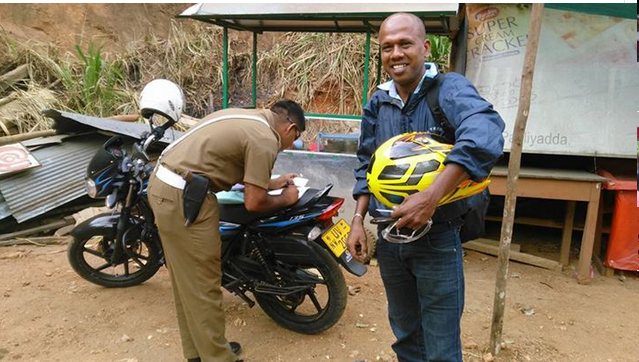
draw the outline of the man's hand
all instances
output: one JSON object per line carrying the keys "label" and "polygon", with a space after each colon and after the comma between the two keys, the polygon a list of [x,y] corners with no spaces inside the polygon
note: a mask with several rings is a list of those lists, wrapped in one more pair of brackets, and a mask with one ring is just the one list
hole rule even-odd
{"label": "man's hand", "polygon": [[350,232],[346,243],[349,251],[353,256],[357,260],[362,263],[366,261],[368,256],[367,241],[366,232],[365,234],[362,218],[356,217],[352,223]]}
{"label": "man's hand", "polygon": [[290,186],[285,187],[282,193],[279,197],[285,198],[285,202],[286,206],[290,206],[295,204],[298,201],[299,197],[299,191],[297,187],[296,187],[292,184],[288,185]]}
{"label": "man's hand", "polygon": [[277,196],[272,196],[268,194],[267,190],[258,186],[249,183],[245,183],[244,202],[246,209],[251,212],[257,212],[264,213],[271,212],[295,204],[297,201],[299,192],[296,186],[292,186],[285,187],[281,195]]}
{"label": "man's hand", "polygon": [[390,217],[402,219],[396,225],[397,228],[407,227],[411,229],[416,230],[427,223],[434,213],[438,203],[447,194],[453,191],[459,183],[469,178],[464,168],[454,163],[449,163],[444,170],[427,189],[409,196],[398,206],[394,210]]}
{"label": "man's hand", "polygon": [[395,208],[391,215],[394,218],[401,218],[397,225],[396,224],[397,229],[405,227],[415,230],[426,224],[435,212],[439,198],[434,196],[427,188],[426,190],[416,193],[407,197],[400,205]]}
{"label": "man's hand", "polygon": [[290,185],[294,184],[293,179],[298,175],[291,173],[290,174],[286,174],[279,177],[275,179],[269,181],[268,188],[271,190],[283,188],[289,185]]}

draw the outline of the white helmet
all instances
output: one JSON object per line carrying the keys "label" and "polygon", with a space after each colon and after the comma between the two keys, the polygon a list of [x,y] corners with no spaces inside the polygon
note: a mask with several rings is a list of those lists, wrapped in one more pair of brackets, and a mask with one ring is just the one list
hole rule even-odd
{"label": "white helmet", "polygon": [[167,118],[176,122],[180,120],[185,101],[182,89],[177,84],[165,79],[155,79],[147,84],[142,91],[140,97],[140,107],[141,113],[144,118],[150,118],[155,112]]}

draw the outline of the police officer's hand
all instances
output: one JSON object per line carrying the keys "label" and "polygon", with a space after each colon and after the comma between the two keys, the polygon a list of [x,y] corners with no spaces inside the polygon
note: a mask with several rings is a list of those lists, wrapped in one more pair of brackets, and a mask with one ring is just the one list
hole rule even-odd
{"label": "police officer's hand", "polygon": [[390,217],[402,219],[396,225],[397,229],[405,227],[416,230],[427,223],[434,213],[439,199],[428,189],[408,196],[399,206],[395,207]]}
{"label": "police officer's hand", "polygon": [[291,174],[286,174],[279,177],[275,179],[269,181],[268,188],[272,190],[274,189],[278,189],[283,188],[294,183],[293,179],[298,176],[296,174],[290,173]]}
{"label": "police officer's hand", "polygon": [[346,243],[349,251],[354,258],[362,263],[366,261],[368,257],[367,243],[367,239],[362,219],[363,218],[357,217],[352,220],[351,229]]}
{"label": "police officer's hand", "polygon": [[286,198],[285,199],[287,207],[288,206],[290,206],[294,204],[298,201],[299,196],[299,192],[298,188],[291,184],[283,189],[283,191],[280,197]]}

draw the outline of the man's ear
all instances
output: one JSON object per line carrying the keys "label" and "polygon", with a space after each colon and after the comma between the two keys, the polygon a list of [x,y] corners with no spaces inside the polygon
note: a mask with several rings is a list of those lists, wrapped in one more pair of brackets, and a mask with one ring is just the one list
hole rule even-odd
{"label": "man's ear", "polygon": [[425,53],[424,53],[426,61],[429,58],[431,50],[431,44],[429,39],[427,37],[424,42],[424,49]]}

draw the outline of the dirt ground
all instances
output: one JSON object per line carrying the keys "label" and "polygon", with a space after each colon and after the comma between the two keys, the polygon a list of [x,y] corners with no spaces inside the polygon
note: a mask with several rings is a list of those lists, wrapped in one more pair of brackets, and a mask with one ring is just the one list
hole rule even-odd
{"label": "dirt ground", "polygon": [[[125,289],[107,289],[88,283],[74,273],[66,260],[66,245],[0,247],[0,361],[92,361],[149,362],[180,361],[182,356],[167,270],[163,268],[151,279],[142,285]],[[504,330],[504,348],[495,361],[601,361],[606,362],[639,361],[636,342],[639,314],[636,310],[639,291],[639,279],[634,275],[596,278],[590,285],[578,285],[571,269],[562,273],[511,262]],[[346,275],[348,285],[361,288],[360,292],[349,297],[347,308],[341,320],[331,329],[319,335],[302,335],[283,329],[273,322],[257,307],[250,309],[238,298],[226,292],[224,302],[228,338],[243,343],[242,358],[249,362],[328,361],[396,361],[390,347],[393,337],[387,322],[386,301],[377,266],[372,266],[363,278]],[[465,361],[480,361],[488,344],[496,269],[496,258],[469,251],[465,257],[466,303],[462,329]],[[535,315],[526,315],[521,311],[533,309]]]}
{"label": "dirt ground", "polygon": [[[88,283],[75,274],[66,260],[66,245],[51,245],[46,247],[30,246],[0,247],[0,361],[164,362],[183,361],[167,270],[163,267],[153,278],[142,285],[125,289],[107,289]],[[579,285],[573,277],[574,270],[569,268],[561,273],[512,262],[510,266],[502,352],[494,361],[639,362],[639,350],[637,346],[639,279],[635,274],[606,278],[597,276],[590,285]],[[248,362],[341,361],[396,361],[390,346],[394,339],[387,322],[386,301],[377,266],[372,266],[364,277],[358,278],[346,273],[347,284],[360,288],[360,293],[350,296],[344,316],[333,328],[319,335],[309,336],[287,331],[274,323],[257,307],[250,309],[239,298],[226,293],[224,303],[227,319],[227,338],[243,343],[242,357]],[[117,47],[151,32],[165,36],[172,17],[187,8],[188,4],[0,4],[0,29],[20,40],[29,39],[54,42],[64,49],[93,40],[110,47]],[[469,251],[465,260],[466,290],[466,307],[462,322],[464,357],[466,362],[482,361],[489,338],[497,258]],[[551,245],[550,252],[556,252],[556,245]]]}

